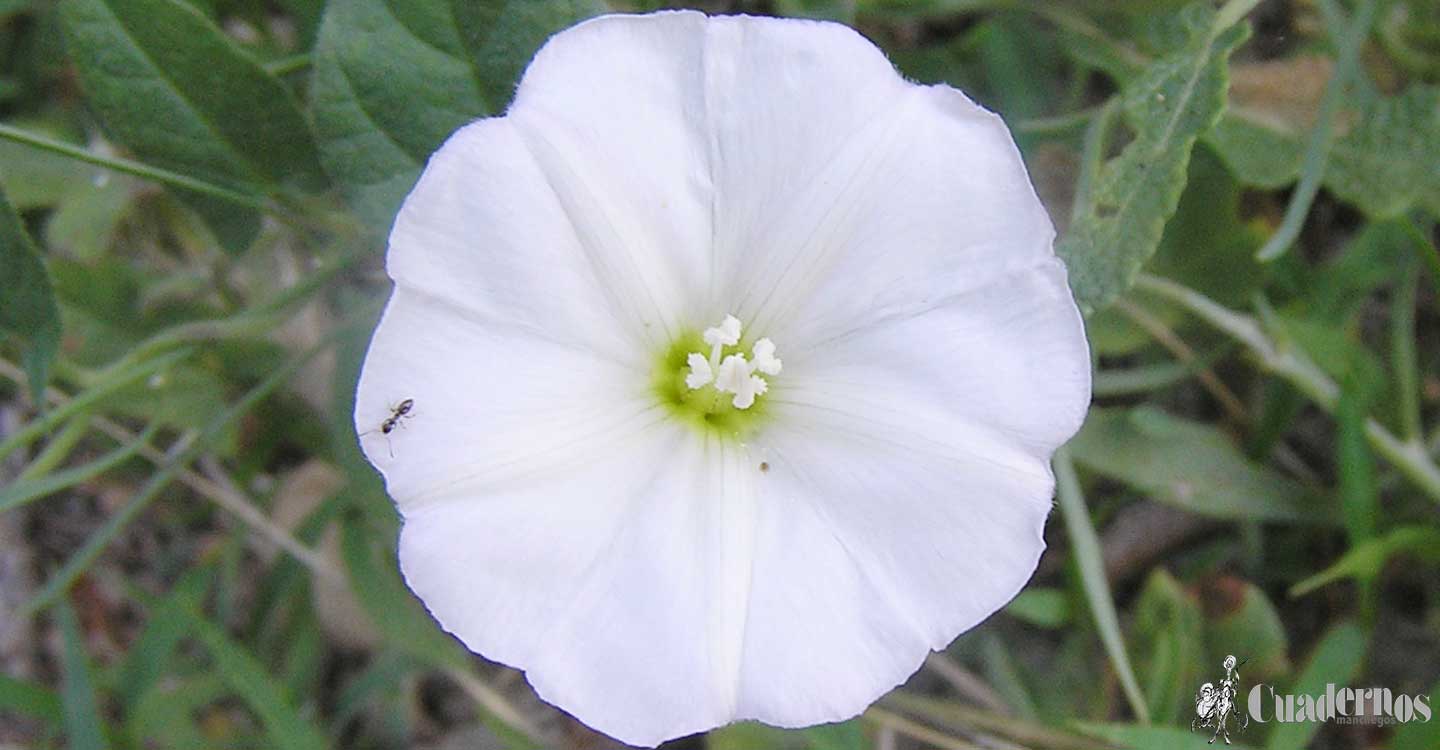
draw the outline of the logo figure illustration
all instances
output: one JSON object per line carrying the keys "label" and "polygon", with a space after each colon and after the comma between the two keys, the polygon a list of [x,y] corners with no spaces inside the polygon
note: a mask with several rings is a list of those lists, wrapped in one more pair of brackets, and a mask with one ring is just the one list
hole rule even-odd
{"label": "logo figure illustration", "polygon": [[1238,666],[1235,655],[1226,655],[1222,665],[1225,670],[1225,676],[1221,681],[1218,688],[1212,683],[1204,683],[1195,698],[1196,716],[1192,721],[1192,730],[1214,727],[1214,731],[1209,741],[1212,745],[1217,738],[1223,736],[1226,744],[1231,744],[1229,733],[1229,725],[1233,721],[1237,731],[1243,731],[1248,725],[1248,716],[1235,712],[1236,698],[1239,693],[1239,679]]}

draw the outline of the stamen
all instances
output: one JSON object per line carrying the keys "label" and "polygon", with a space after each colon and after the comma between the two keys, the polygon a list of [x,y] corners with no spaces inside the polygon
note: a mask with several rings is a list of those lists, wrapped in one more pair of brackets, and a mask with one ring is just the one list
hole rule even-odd
{"label": "stamen", "polygon": [[767,375],[777,375],[782,371],[783,363],[774,356],[776,346],[770,338],[763,338],[755,343],[752,350],[755,369]]}
{"label": "stamen", "polygon": [[753,363],[741,352],[724,353],[726,348],[738,346],[743,329],[741,323],[734,315],[727,315],[720,325],[704,330],[703,339],[711,348],[708,358],[700,352],[688,353],[686,360],[689,370],[685,377],[685,384],[692,391],[711,385],[716,392],[733,394],[732,403],[735,408],[743,410],[752,407],[757,397],[768,391],[768,382],[757,374],[776,375],[782,371],[782,361],[775,356],[776,345],[769,338],[762,338],[752,346]]}
{"label": "stamen", "polygon": [[713,347],[717,345],[732,346],[738,344],[742,330],[741,322],[734,315],[727,315],[720,325],[716,327],[708,328],[703,335],[705,341]]}
{"label": "stamen", "polygon": [[698,389],[710,383],[714,377],[712,368],[705,356],[697,352],[687,355],[687,361],[690,371],[686,376],[685,381],[688,388],[692,390]]}

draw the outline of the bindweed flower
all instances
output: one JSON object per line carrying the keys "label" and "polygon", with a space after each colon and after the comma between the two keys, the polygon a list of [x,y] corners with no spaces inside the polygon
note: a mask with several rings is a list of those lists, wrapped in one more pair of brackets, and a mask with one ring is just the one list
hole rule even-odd
{"label": "bindweed flower", "polygon": [[[1052,249],[1053,232],[1004,123],[952,88],[909,84],[866,39],[838,24],[677,12],[596,18],[555,36],[534,58],[506,115],[464,126],[434,155],[396,218],[386,264],[395,287],[366,359],[357,394],[356,425],[404,520],[398,550],[404,577],[443,627],[481,655],[523,669],[540,696],[611,736],[644,746],[745,718],[790,727],[847,719],[913,673],[925,657],[1011,600],[1035,570],[1053,490],[1048,458],[1078,428],[1089,401],[1089,360],[1081,318]],[[377,430],[407,398],[413,409],[389,431]]]}

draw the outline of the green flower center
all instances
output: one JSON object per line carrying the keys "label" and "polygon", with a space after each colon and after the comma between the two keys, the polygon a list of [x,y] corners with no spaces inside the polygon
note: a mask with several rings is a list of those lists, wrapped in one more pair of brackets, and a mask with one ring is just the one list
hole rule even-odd
{"label": "green flower center", "polygon": [[750,343],[741,337],[741,323],[731,315],[720,325],[701,332],[689,329],[677,336],[661,354],[653,372],[652,389],[663,405],[677,418],[703,432],[744,442],[770,417],[766,397],[771,385],[770,378],[781,371],[781,361],[774,356],[775,346],[768,338]]}

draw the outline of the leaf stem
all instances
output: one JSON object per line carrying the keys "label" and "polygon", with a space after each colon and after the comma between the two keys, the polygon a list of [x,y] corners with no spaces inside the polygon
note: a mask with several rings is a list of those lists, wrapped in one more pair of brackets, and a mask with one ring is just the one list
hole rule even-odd
{"label": "leaf stem", "polygon": [[1091,521],[1068,449],[1062,447],[1054,456],[1058,501],[1066,527],[1089,607],[1101,640],[1118,676],[1124,693],[1137,720],[1144,725],[1150,722],[1148,708],[1129,660],[1109,584],[1106,579],[1099,540]]}
{"label": "leaf stem", "polygon": [[217,185],[182,174],[124,158],[100,155],[82,147],[60,141],[38,134],[0,123],[0,137],[9,140],[115,171],[158,182],[193,192],[203,194],[240,205],[275,214],[276,209],[263,197]]}
{"label": "leaf stem", "polygon": [[[1176,303],[1247,347],[1264,369],[1284,379],[1333,416],[1336,412],[1340,391],[1339,386],[1300,350],[1273,342],[1254,318],[1228,309],[1193,290],[1165,279],[1142,273],[1137,279],[1137,288]],[[1440,470],[1420,443],[1402,441],[1373,419],[1365,419],[1364,433],[1372,448],[1435,502],[1440,503]]]}
{"label": "leaf stem", "polygon": [[1315,125],[1310,133],[1298,182],[1292,194],[1280,227],[1257,252],[1257,259],[1268,262],[1280,257],[1290,248],[1298,237],[1321,185],[1334,141],[1334,124],[1342,101],[1359,69],[1359,53],[1373,23],[1377,5],[1375,0],[1362,0],[1344,36],[1337,41],[1339,48],[1335,70],[1327,83]]}
{"label": "leaf stem", "polygon": [[1260,4],[1261,0],[1229,0],[1216,14],[1212,29],[1212,36],[1217,36],[1222,32],[1240,22]]}

